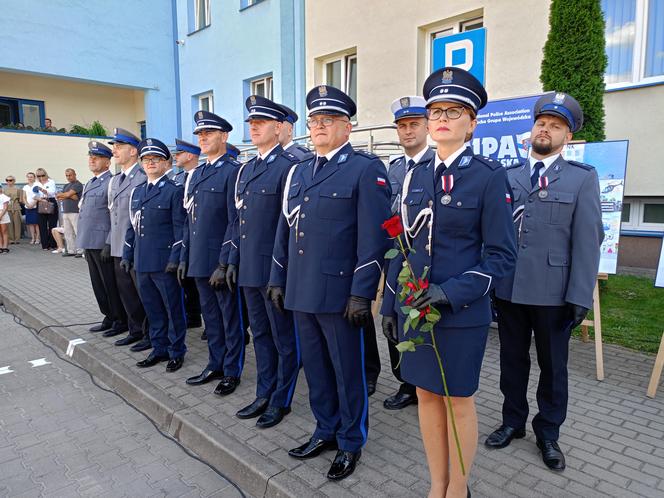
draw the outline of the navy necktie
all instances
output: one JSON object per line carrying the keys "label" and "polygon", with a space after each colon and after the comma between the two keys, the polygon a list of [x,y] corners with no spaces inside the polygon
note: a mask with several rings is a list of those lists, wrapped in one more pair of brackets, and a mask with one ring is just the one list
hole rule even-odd
{"label": "navy necktie", "polygon": [[147,192],[149,193],[154,186],[152,183],[148,183],[147,188]]}
{"label": "navy necktie", "polygon": [[414,164],[415,166],[415,161],[412,159],[410,159],[407,164],[407,171],[408,171],[413,168]]}
{"label": "navy necktie", "polygon": [[531,187],[535,187],[539,180],[540,174],[541,169],[544,168],[544,163],[540,161],[539,161],[534,164],[533,174],[532,172],[531,179]]}
{"label": "navy necktie", "polygon": [[322,157],[318,157],[316,165],[314,171],[314,177],[315,177],[317,173],[321,170],[328,161],[328,159],[324,156],[320,156]]}
{"label": "navy necktie", "polygon": [[123,172],[120,177],[120,180],[119,185],[123,185],[122,184],[126,177],[126,174]]}

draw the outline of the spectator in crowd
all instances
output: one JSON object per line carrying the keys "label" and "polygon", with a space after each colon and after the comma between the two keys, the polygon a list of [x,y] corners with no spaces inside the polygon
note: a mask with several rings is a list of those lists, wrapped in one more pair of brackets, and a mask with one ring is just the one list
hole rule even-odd
{"label": "spectator in crowd", "polygon": [[29,234],[31,238],[30,244],[37,245],[40,243],[40,236],[39,232],[36,193],[34,192],[36,175],[32,172],[28,172],[26,175],[26,184],[23,188],[24,194],[25,216],[25,223]]}
{"label": "spectator in crowd", "polygon": [[16,187],[16,181],[14,176],[8,175],[6,178],[6,184],[4,190],[4,194],[10,199],[9,203],[8,212],[10,220],[9,233],[9,238],[10,244],[18,244],[21,238],[22,230],[21,209],[21,205],[24,201],[24,194],[22,190]]}
{"label": "spectator in crowd", "polygon": [[3,187],[0,183],[0,254],[9,252],[8,245],[8,230],[10,223],[10,217],[8,211],[10,202],[10,198],[3,193]]}
{"label": "spectator in crowd", "polygon": [[75,170],[71,168],[65,169],[65,175],[68,182],[63,188],[62,192],[56,193],[56,199],[60,202],[59,206],[62,214],[62,225],[66,242],[66,249],[63,253],[63,257],[73,256],[83,251],[77,251],[75,243],[78,218],[79,212],[78,203],[82,194],[83,186],[77,179]]}
{"label": "spectator in crowd", "polygon": [[37,182],[36,186],[38,195],[38,200],[44,200],[52,204],[53,208],[51,213],[38,213],[38,220],[42,250],[57,249],[56,243],[51,234],[52,229],[57,226],[58,218],[58,207],[55,199],[56,191],[56,185],[54,180],[50,179],[45,169],[39,168],[36,170]]}
{"label": "spectator in crowd", "polygon": [[61,253],[65,253],[65,231],[63,227],[59,226],[55,227],[51,230],[51,234],[56,242],[57,248],[51,252],[55,254]]}
{"label": "spectator in crowd", "polygon": [[52,124],[52,120],[49,118],[45,118],[45,125],[44,129],[47,131],[52,132],[57,132],[57,130]]}

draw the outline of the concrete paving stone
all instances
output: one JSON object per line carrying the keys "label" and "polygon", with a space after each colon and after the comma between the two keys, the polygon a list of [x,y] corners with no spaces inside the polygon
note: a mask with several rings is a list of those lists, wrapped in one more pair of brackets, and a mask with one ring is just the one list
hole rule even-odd
{"label": "concrete paving stone", "polygon": [[588,442],[593,445],[598,447],[602,447],[617,453],[623,452],[625,448],[624,444],[611,440],[605,438],[601,438],[591,434],[586,434],[583,436],[583,440]]}
{"label": "concrete paving stone", "polygon": [[581,469],[583,472],[588,474],[592,477],[599,479],[600,483],[604,482],[613,484],[619,487],[626,487],[630,479],[619,475],[609,470],[586,462]]}
{"label": "concrete paving stone", "polygon": [[202,490],[213,490],[215,491],[226,485],[226,481],[215,472],[209,469],[208,470],[190,477],[185,477],[181,480],[188,485],[195,486]]}
{"label": "concrete paving stone", "polygon": [[645,473],[655,477],[659,480],[664,476],[664,460],[658,459],[650,461],[653,463],[645,463],[641,469]]}
{"label": "concrete paving stone", "polygon": [[644,472],[628,467],[618,464],[613,464],[610,470],[614,472],[619,475],[623,476],[634,481],[636,481],[654,488],[657,484],[662,474],[661,469],[657,476],[650,475]]}
{"label": "concrete paving stone", "polygon": [[643,462],[636,459],[614,451],[604,448],[600,448],[597,453],[597,456],[603,457],[615,462],[620,465],[626,466],[635,469],[639,469],[643,464]]}
{"label": "concrete paving stone", "polygon": [[625,487],[617,486],[609,482],[599,482],[597,489],[602,492],[607,496],[611,496],[617,498],[640,498],[640,495],[629,491]]}

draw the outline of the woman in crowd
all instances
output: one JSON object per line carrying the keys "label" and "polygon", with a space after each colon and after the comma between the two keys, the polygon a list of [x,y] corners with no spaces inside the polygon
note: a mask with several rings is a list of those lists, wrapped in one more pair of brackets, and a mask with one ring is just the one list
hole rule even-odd
{"label": "woman in crowd", "polygon": [[[478,435],[477,417],[473,395],[476,391],[491,318],[489,293],[494,282],[512,271],[516,260],[515,239],[505,169],[498,163],[474,154],[467,145],[477,124],[476,113],[487,103],[486,92],[478,80],[462,69],[447,67],[431,73],[424,86],[423,95],[427,102],[427,124],[429,134],[438,147],[433,159],[410,170],[405,177],[402,193],[402,218],[407,240],[413,249],[408,256],[415,275],[420,276],[428,267],[428,284],[421,283],[422,295],[408,299],[407,304],[426,315],[434,308],[441,314],[431,333],[418,330],[428,320],[422,319],[417,331],[402,332],[405,318],[400,309],[404,304],[394,297],[391,311],[384,306],[384,326],[398,332],[403,340],[421,337],[425,341],[412,352],[403,353],[401,371],[404,380],[417,386],[419,422],[431,479],[430,498],[457,498],[471,496],[467,484],[477,445]],[[456,427],[448,408],[436,350],[440,353]],[[401,264],[390,264],[390,288],[397,289],[397,273],[401,268]],[[455,427],[459,438],[460,458],[454,433]]]}
{"label": "woman in crowd", "polygon": [[45,200],[52,205],[52,213],[38,213],[38,219],[42,250],[57,249],[56,243],[51,233],[52,229],[56,227],[58,223],[58,209],[55,197],[56,191],[56,185],[54,180],[50,179],[44,168],[38,168],[36,171],[37,181],[36,186],[39,193],[38,200]]}
{"label": "woman in crowd", "polygon": [[4,194],[2,185],[0,182],[0,254],[9,252],[8,246],[8,242],[10,219],[9,212],[10,198]]}
{"label": "woman in crowd", "polygon": [[26,175],[26,184],[23,188],[25,195],[25,223],[29,234],[31,238],[30,244],[40,245],[40,236],[38,222],[39,224],[36,201],[37,202],[36,194],[34,191],[36,176],[34,172],[28,172]]}

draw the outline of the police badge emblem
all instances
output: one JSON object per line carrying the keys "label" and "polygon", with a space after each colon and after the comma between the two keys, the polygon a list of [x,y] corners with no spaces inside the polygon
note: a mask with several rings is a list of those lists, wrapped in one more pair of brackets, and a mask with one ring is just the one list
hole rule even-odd
{"label": "police badge emblem", "polygon": [[197,118],[198,120],[202,120],[203,118],[203,114],[200,110],[197,114]]}
{"label": "police badge emblem", "polygon": [[146,141],[147,145],[152,146],[153,144],[152,139],[148,138]]}
{"label": "police badge emblem", "polygon": [[251,105],[256,105],[256,98],[253,94],[251,97],[250,95],[250,101]]}
{"label": "police badge emblem", "polygon": [[453,79],[453,71],[448,69],[443,72],[442,79],[442,83],[444,84],[448,84],[452,83]]}
{"label": "police badge emblem", "polygon": [[558,92],[560,93],[556,93],[555,98],[554,96],[553,103],[555,104],[562,105],[566,97],[564,93]]}
{"label": "police badge emblem", "polygon": [[118,133],[118,129],[116,128],[114,128],[114,135],[117,135]]}
{"label": "police badge emblem", "polygon": [[318,87],[319,96],[321,97],[325,97],[329,94],[325,85],[322,85]]}
{"label": "police badge emblem", "polygon": [[96,148],[98,145],[99,144],[95,141],[93,141],[91,142],[92,146]]}
{"label": "police badge emblem", "polygon": [[408,97],[402,97],[400,100],[400,104],[402,108],[406,108],[410,107],[410,98]]}

